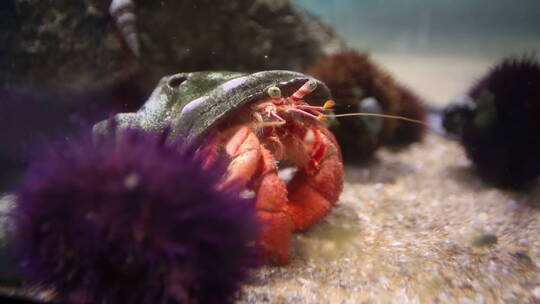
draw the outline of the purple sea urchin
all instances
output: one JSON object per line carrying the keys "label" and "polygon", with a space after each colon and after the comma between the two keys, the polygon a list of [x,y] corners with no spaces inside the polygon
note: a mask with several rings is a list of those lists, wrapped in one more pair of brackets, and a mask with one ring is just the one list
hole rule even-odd
{"label": "purple sea urchin", "polygon": [[98,145],[88,136],[49,150],[32,163],[17,194],[18,202],[15,208],[15,245],[21,261],[22,270],[30,284],[54,289],[57,300],[73,303],[226,303],[232,301],[241,281],[246,278],[248,269],[257,264],[258,252],[252,245],[258,234],[256,215],[252,200],[241,199],[237,190],[216,190],[225,171],[225,167],[217,166],[202,170],[204,160],[195,156],[196,149],[181,138],[173,142],[164,140],[165,136],[127,129],[118,134],[115,139],[110,136],[100,139]]}
{"label": "purple sea urchin", "polygon": [[[515,187],[526,185],[535,179],[540,173],[540,162],[537,158],[540,154],[540,64],[533,58],[514,59],[510,58],[504,60],[492,69],[472,87],[468,94],[473,101],[472,106],[468,104],[458,107],[449,108],[446,112],[447,127],[453,128],[461,132],[460,137],[468,156],[473,162],[481,176],[486,179],[502,186]],[[458,126],[451,125],[450,120],[459,122]]]}

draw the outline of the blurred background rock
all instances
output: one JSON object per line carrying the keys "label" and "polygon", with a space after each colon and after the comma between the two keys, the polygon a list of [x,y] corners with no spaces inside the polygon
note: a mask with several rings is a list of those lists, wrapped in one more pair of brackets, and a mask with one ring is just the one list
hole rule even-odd
{"label": "blurred background rock", "polygon": [[282,69],[301,70],[318,56],[343,44],[330,28],[300,11],[286,0],[258,1],[247,0],[235,1],[196,0],[186,1],[134,1],[141,52],[140,58],[136,58],[125,45],[108,12],[108,1],[88,0],[84,1],[16,0],[3,2],[2,55],[0,59],[2,88],[16,88],[43,89],[50,93],[61,92],[63,96],[72,93],[90,92],[115,85],[136,76],[144,78],[143,84],[151,86],[164,75],[180,71],[225,69],[247,71],[269,69]]}

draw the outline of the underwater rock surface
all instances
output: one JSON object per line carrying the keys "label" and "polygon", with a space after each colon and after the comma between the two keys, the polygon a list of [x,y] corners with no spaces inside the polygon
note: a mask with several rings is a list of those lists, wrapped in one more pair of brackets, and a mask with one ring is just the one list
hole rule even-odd
{"label": "underwater rock surface", "polygon": [[274,69],[300,70],[318,57],[343,45],[343,41],[325,24],[298,9],[287,0],[245,0],[227,1],[205,0],[171,1],[134,1],[141,55],[138,59],[126,46],[108,11],[109,1],[88,0],[84,1],[54,0],[16,0],[5,3],[1,15],[4,26],[0,30],[0,87],[22,87],[26,89],[39,89],[64,94],[86,92],[109,87],[139,75],[144,75],[143,83],[152,86],[163,75],[181,71],[225,69],[243,71]]}
{"label": "underwater rock surface", "polygon": [[[378,160],[368,167],[347,167],[343,194],[337,205],[326,218],[306,232],[295,236],[290,266],[285,267],[266,267],[256,272],[254,282],[244,288],[241,303],[537,303],[540,298],[540,184],[530,192],[513,192],[500,190],[482,182],[469,167],[469,162],[459,144],[429,133],[423,143],[414,143],[408,151],[394,153],[382,148],[377,154]],[[478,245],[479,238],[492,240]]]}

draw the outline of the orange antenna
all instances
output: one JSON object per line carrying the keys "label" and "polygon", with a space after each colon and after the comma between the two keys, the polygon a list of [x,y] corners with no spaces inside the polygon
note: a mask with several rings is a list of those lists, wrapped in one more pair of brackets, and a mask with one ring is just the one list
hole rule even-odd
{"label": "orange antenna", "polygon": [[[427,127],[431,127],[423,121],[396,115],[382,114],[372,113],[354,112],[356,113],[333,114],[322,114],[322,113],[317,116],[317,120],[325,121],[328,118],[353,117],[354,116],[360,116],[377,117],[395,119],[407,121],[423,125]],[[321,110],[328,110],[332,108],[336,103],[332,100],[327,100],[322,107],[317,107]]]}

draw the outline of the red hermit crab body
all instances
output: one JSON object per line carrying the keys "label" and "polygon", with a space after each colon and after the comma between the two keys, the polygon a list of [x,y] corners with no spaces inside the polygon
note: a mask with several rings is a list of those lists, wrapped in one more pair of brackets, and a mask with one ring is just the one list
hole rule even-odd
{"label": "red hermit crab body", "polygon": [[[292,231],[306,229],[326,215],[338,199],[343,183],[343,168],[340,150],[334,137],[322,123],[312,114],[304,110],[312,110],[316,112],[325,108],[310,106],[299,98],[295,98],[300,90],[291,97],[283,98],[269,97],[250,105],[240,113],[237,118],[220,125],[220,135],[214,147],[222,147],[231,158],[226,179],[223,184],[238,184],[254,192],[259,216],[267,223],[261,239],[268,255],[280,264],[287,264],[289,257],[289,247]],[[285,163],[299,168],[291,181],[287,183],[278,176],[278,163]]]}
{"label": "red hermit crab body", "polygon": [[[322,121],[325,117],[321,112],[331,107],[333,102],[327,102],[322,106],[315,106],[308,103],[321,104],[330,98],[328,88],[321,82],[303,74],[287,71],[266,71],[248,75],[236,73],[216,72],[183,73],[165,77],[142,109],[136,113],[121,114],[117,116],[118,127],[133,127],[147,129],[161,129],[168,124],[174,133],[184,133],[199,141],[212,133],[210,143],[203,148],[209,164],[225,153],[230,159],[227,175],[220,187],[242,187],[246,194],[254,197],[258,215],[266,224],[260,239],[266,256],[279,264],[288,264],[291,232],[309,227],[325,216],[337,201],[343,185],[343,168],[341,152],[335,138]],[[297,167],[294,177],[287,182],[278,176],[278,171],[285,166]],[[282,92],[291,96],[282,97]]]}

